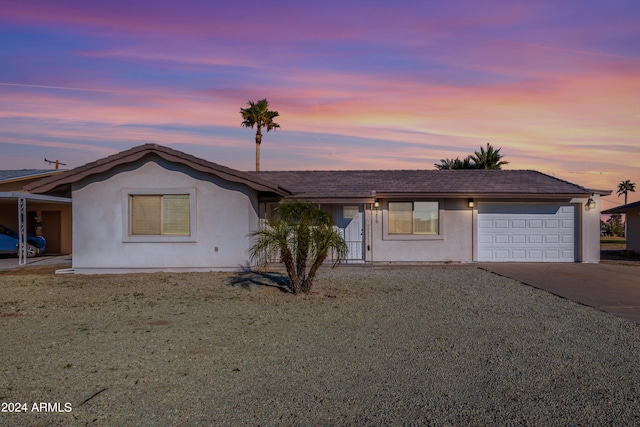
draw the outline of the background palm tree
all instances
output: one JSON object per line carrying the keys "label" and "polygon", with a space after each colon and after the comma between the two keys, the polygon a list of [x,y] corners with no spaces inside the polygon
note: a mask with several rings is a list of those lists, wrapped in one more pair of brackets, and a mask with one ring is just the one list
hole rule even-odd
{"label": "background palm tree", "polygon": [[445,158],[440,160],[440,164],[433,164],[439,170],[462,169],[486,169],[501,170],[503,165],[507,165],[510,162],[502,161],[503,156],[499,153],[501,149],[495,150],[488,142],[486,150],[482,147],[472,155],[467,156],[464,160],[460,160],[460,158],[452,159]]}
{"label": "background palm tree", "polygon": [[635,186],[636,184],[631,182],[630,180],[619,182],[617,190],[617,195],[620,196],[624,194],[625,200],[624,198],[624,202],[625,206],[627,203],[627,199],[629,191],[630,192],[635,192]]}
{"label": "background palm tree", "polygon": [[504,157],[499,153],[501,149],[496,150],[491,146],[488,142],[486,150],[482,147],[471,156],[471,160],[474,162],[477,169],[483,169],[498,170],[502,169],[502,166],[508,164],[508,162],[500,160]]}
{"label": "background palm tree", "polygon": [[261,129],[265,128],[267,132],[273,129],[280,128],[279,124],[273,121],[280,114],[276,111],[270,111],[268,108],[268,103],[267,99],[262,99],[255,103],[251,101],[248,101],[249,108],[240,108],[240,113],[243,119],[241,126],[253,128],[254,126],[257,128],[255,137],[256,147],[256,171],[260,171],[260,147],[262,139],[262,134]]}
{"label": "background palm tree", "polygon": [[334,227],[331,216],[311,203],[296,201],[286,201],[277,205],[274,210],[274,218],[267,221],[267,228],[252,233],[256,243],[247,251],[252,259],[261,259],[264,265],[268,262],[268,257],[264,255],[274,252],[280,252],[280,257],[285,266],[289,280],[289,289],[293,294],[310,293],[316,273],[328,256],[331,251],[336,258],[336,263],[345,257],[347,252],[347,246],[338,229]]}
{"label": "background palm tree", "polygon": [[440,160],[441,164],[434,164],[435,168],[439,170],[444,170],[467,169],[476,169],[475,165],[471,161],[471,156],[467,156],[464,160],[460,160],[460,158],[452,159],[445,158]]}
{"label": "background palm tree", "polygon": [[[620,182],[618,185],[617,192],[618,197],[624,194],[624,204],[627,205],[628,193],[631,192],[635,192],[635,184],[628,180]],[[624,231],[624,235],[626,239],[627,233],[627,222],[625,214]],[[610,219],[610,221],[613,217],[613,214]]]}

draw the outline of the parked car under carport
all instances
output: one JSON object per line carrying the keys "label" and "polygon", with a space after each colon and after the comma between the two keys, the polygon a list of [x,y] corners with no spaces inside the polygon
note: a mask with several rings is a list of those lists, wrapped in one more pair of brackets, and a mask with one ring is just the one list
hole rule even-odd
{"label": "parked car under carport", "polygon": [[[0,224],[0,254],[18,254],[19,250],[19,234],[16,232]],[[27,247],[26,249],[27,257],[33,257],[45,252],[46,246],[46,241],[43,237],[34,235],[27,235]]]}

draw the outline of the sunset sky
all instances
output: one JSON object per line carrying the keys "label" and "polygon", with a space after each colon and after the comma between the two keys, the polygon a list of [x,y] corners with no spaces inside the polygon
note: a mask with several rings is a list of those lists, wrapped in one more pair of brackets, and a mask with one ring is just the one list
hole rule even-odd
{"label": "sunset sky", "polygon": [[0,1],[0,169],[47,168],[44,158],[63,161],[69,169],[144,143],[159,143],[235,169],[251,170],[255,163],[254,130],[242,128],[239,110],[249,100],[268,99],[282,128],[263,137],[261,164],[263,170],[302,169],[431,169],[443,158],[464,157],[489,142],[503,153],[510,169],[534,169],[590,188],[614,190],[601,207],[608,209],[624,202],[614,191],[620,181],[629,179],[638,185],[628,201],[640,200],[640,0],[434,1],[253,1],[77,0]]}

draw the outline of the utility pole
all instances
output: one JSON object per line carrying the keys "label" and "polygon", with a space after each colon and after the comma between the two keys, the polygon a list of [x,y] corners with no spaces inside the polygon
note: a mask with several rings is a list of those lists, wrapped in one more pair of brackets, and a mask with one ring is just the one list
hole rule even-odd
{"label": "utility pole", "polygon": [[62,163],[58,160],[53,161],[47,160],[45,157],[44,161],[50,164],[55,164],[55,169],[58,170],[60,165],[66,166],[66,164],[64,163]]}

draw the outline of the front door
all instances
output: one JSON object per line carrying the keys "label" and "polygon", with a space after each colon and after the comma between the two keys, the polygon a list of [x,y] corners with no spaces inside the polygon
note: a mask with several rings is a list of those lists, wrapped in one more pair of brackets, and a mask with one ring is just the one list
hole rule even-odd
{"label": "front door", "polygon": [[358,262],[364,261],[363,252],[363,248],[364,244],[363,239],[363,210],[361,205],[338,205],[338,211],[336,217],[336,224],[340,229],[348,248],[348,252],[345,261]]}

